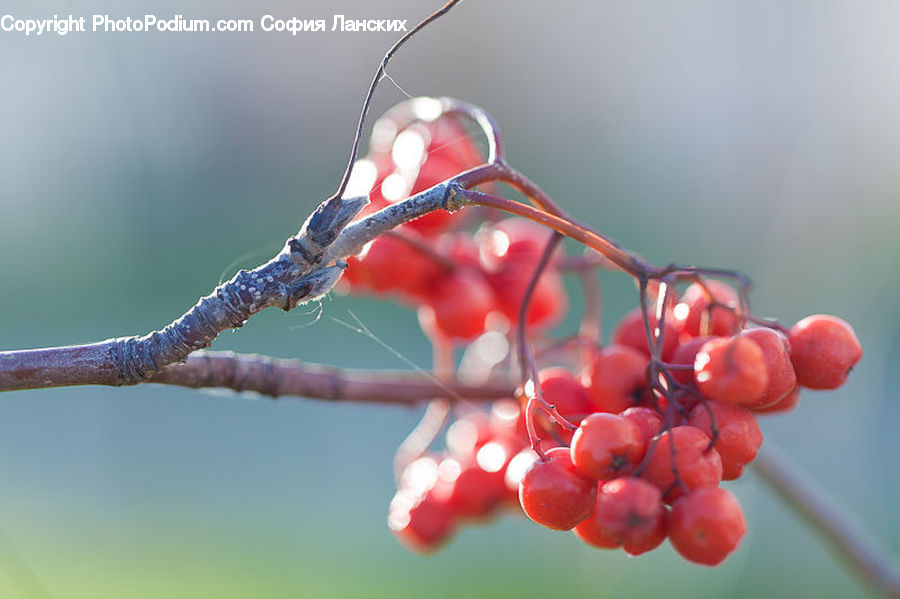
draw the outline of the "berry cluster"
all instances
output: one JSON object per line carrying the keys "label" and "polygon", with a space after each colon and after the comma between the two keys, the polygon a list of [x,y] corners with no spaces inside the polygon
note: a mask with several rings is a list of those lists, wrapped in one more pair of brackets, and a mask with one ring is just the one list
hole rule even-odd
{"label": "berry cluster", "polygon": [[[467,354],[483,352],[486,340],[502,338],[502,354],[481,361],[488,372],[500,365],[523,372],[515,398],[495,401],[488,412],[468,406],[446,430],[446,450],[423,454],[403,467],[387,521],[394,534],[412,549],[425,552],[439,548],[463,522],[484,522],[505,508],[523,511],[532,520],[554,530],[570,530],[585,543],[638,555],[658,547],[666,538],[686,560],[711,566],[722,562],[738,545],[747,528],[738,500],[719,483],[739,478],[764,440],[755,415],[793,410],[803,389],[834,389],[841,385],[861,356],[861,347],[850,325],[836,317],[810,315],[789,328],[753,317],[746,306],[747,283],[733,272],[686,269],[640,280],[640,305],[619,321],[607,346],[581,335],[561,341],[546,338],[546,331],[564,315],[568,304],[562,281],[564,254],[548,229],[523,218],[497,218],[496,214],[470,211],[456,214],[433,213],[372,241],[349,264],[345,279],[351,291],[390,295],[417,308],[422,328],[436,344],[468,344]],[[389,113],[376,126],[368,157],[356,163],[352,180],[378,209],[477,166],[484,160],[462,124],[450,117],[406,122]],[[736,281],[738,289],[708,274]]]}
{"label": "berry cluster", "polygon": [[[485,332],[490,316],[504,317],[507,324],[515,322],[534,268],[552,231],[526,219],[512,218],[486,223],[474,233],[469,232],[468,214],[437,211],[403,225],[367,244],[359,255],[349,258],[344,281],[353,292],[369,292],[381,295],[389,294],[403,302],[417,306],[421,326],[430,336],[454,340],[471,340]],[[417,122],[401,130],[389,113],[377,122],[368,156],[355,164],[351,181],[354,193],[369,194],[370,204],[366,211],[375,211],[485,162],[482,155],[463,126],[453,119],[444,118],[425,123]],[[527,325],[544,328],[555,325],[566,312],[567,300],[560,275],[550,269],[539,279],[527,312]]]}

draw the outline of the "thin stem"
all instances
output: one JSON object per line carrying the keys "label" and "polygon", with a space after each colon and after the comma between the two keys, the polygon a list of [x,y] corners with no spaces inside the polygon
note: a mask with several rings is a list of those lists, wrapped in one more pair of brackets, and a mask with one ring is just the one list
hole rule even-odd
{"label": "thin stem", "polygon": [[[540,278],[550,262],[552,255],[562,238],[559,233],[553,233],[547,242],[538,263],[525,291],[519,308],[517,332],[523,389],[531,387],[533,391],[530,395],[529,402],[533,399],[561,426],[570,430],[576,430],[576,426],[561,415],[553,404],[548,403],[543,396],[536,361],[527,339],[527,315],[531,300]],[[525,415],[533,418],[533,409]],[[536,438],[531,440],[534,447]],[[532,422],[531,430],[535,429]]]}
{"label": "thin stem", "polygon": [[392,372],[352,370],[305,363],[298,360],[275,359],[266,356],[202,351],[193,353],[184,363],[171,365],[152,375],[148,382],[194,388],[223,388],[240,392],[249,391],[273,398],[294,397],[335,401],[350,401],[382,404],[417,405],[438,397],[447,397],[452,401],[484,401],[513,396],[514,390],[507,381],[491,381],[476,386],[466,385],[455,381],[439,382],[433,375],[411,372]]}
{"label": "thin stem", "polygon": [[839,506],[819,484],[796,467],[783,453],[770,446],[760,451],[752,466],[765,482],[815,530],[819,533],[858,578],[886,597],[895,599],[900,597],[900,569],[890,553],[866,532],[843,508]]}
{"label": "thin stem", "polygon": [[[407,466],[427,452],[447,424],[451,411],[451,403],[449,398],[443,397],[437,397],[428,403],[427,407],[420,421],[401,443],[396,451],[393,464],[395,480],[399,482],[400,476]],[[436,381],[442,384],[452,384],[455,380],[454,348],[450,341],[442,337],[437,336],[432,339],[433,365]]]}
{"label": "thin stem", "polygon": [[408,41],[422,29],[445,14],[461,0],[450,0],[443,7],[431,14],[398,40],[385,54],[375,74],[365,97],[357,125],[353,143],[346,167],[336,192],[326,203],[333,203],[340,200],[348,184],[354,163],[356,159],[364,125],[376,88],[385,75],[387,66],[397,51]]}
{"label": "thin stem", "polygon": [[622,270],[636,277],[657,272],[652,266],[621,248],[609,239],[590,229],[573,221],[521,203],[491,194],[467,189],[461,189],[456,192],[471,204],[497,208],[529,219],[549,227],[566,236],[576,240],[593,249],[608,259]]}

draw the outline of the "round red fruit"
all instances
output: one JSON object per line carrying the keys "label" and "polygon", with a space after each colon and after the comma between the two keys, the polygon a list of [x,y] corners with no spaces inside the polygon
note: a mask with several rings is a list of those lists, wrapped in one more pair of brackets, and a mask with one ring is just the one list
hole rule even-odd
{"label": "round red fruit", "polygon": [[433,489],[418,493],[405,490],[398,491],[389,507],[388,524],[392,533],[408,548],[419,553],[430,553],[441,547],[453,533],[455,526],[455,515],[448,501],[437,496]]}
{"label": "round red fruit", "polygon": [[698,405],[691,411],[688,424],[702,431],[712,438],[712,419],[714,419],[718,433],[714,447],[721,457],[723,480],[734,480],[740,477],[746,464],[750,463],[756,456],[757,452],[763,441],[763,435],[753,414],[745,408],[709,401],[706,406]]}
{"label": "round red fruit", "polygon": [[690,339],[678,346],[674,352],[671,361],[672,364],[691,367],[688,369],[671,369],[671,373],[674,379],[685,385],[693,385],[694,381],[694,375],[693,368],[696,357],[706,342],[716,338],[709,336],[703,336]]}
{"label": "round red fruit", "polygon": [[[663,433],[659,436],[652,454],[641,477],[659,488],[664,494],[664,500],[670,503],[685,494],[682,486],[689,491],[704,487],[716,487],[722,479],[722,462],[717,450],[709,448],[710,439],[703,431],[691,426],[679,426]],[[678,479],[674,476],[677,469]]]}
{"label": "round red fruit", "polygon": [[[649,359],[650,351],[642,314],[640,308],[635,308],[626,314],[619,323],[612,334],[611,343],[631,347],[639,351]],[[661,359],[667,362],[672,356],[678,346],[678,333],[673,326],[668,326],[670,321],[664,320],[667,325],[664,332]],[[657,322],[655,317],[651,316],[650,321],[651,332],[656,328]]]}
{"label": "round red fruit", "polygon": [[598,480],[610,480],[628,474],[640,463],[645,451],[645,438],[637,424],[621,416],[605,413],[597,413],[584,418],[573,437],[570,450],[573,463],[577,469],[585,475]]}
{"label": "round red fruit", "polygon": [[482,275],[470,269],[458,268],[440,279],[429,294],[425,305],[420,308],[420,322],[425,327],[433,327],[433,332],[447,338],[469,340],[485,332],[485,319],[495,306],[493,293]]}
{"label": "round red fruit", "polygon": [[700,392],[707,398],[724,403],[743,405],[756,403],[766,390],[768,385],[768,373],[762,349],[747,337],[738,337],[713,339],[705,344],[695,358],[694,369],[695,381]]}
{"label": "round red fruit", "polygon": [[732,552],[736,549],[747,530],[746,522],[739,503],[731,493],[721,488],[704,488],[693,491],[675,503],[668,519],[668,535],[673,546],[681,556],[692,562],[712,566],[719,564]]}
{"label": "round red fruit", "polygon": [[561,367],[554,367],[541,370],[539,374],[540,384],[544,399],[555,407],[559,414],[566,418],[575,417],[576,421],[592,411],[590,397],[587,391],[571,371]]}
{"label": "round red fruit", "polygon": [[653,409],[641,406],[638,406],[627,409],[619,415],[635,423],[641,431],[646,441],[648,441],[657,435],[661,430],[664,424],[662,416]]}
{"label": "round red fruit", "polygon": [[597,352],[583,377],[583,381],[591,398],[594,410],[617,414],[634,405],[647,386],[646,371],[648,358],[633,348],[620,345],[610,345]]}
{"label": "round red fruit", "polygon": [[791,349],[791,359],[800,385],[812,389],[836,389],[844,383],[852,369],[862,357],[862,348],[853,328],[846,322],[839,318],[827,315],[812,315],[796,323],[790,330],[789,338]]}
{"label": "round red fruit", "polygon": [[704,283],[711,294],[713,303],[702,286],[696,283],[692,284],[687,288],[674,309],[676,324],[685,335],[693,337],[704,335],[727,336],[735,333],[740,320],[736,312],[738,305],[738,296],[736,290],[721,281],[709,280]]}
{"label": "round red fruit", "polygon": [[655,543],[656,547],[660,530],[664,531],[666,509],[663,504],[660,490],[652,484],[637,478],[617,478],[602,486],[599,491],[594,516],[600,528],[621,541],[623,545],[637,547]]}
{"label": "round red fruit", "polygon": [[569,448],[552,448],[546,455],[546,460],[536,460],[523,476],[519,486],[519,498],[522,509],[534,522],[556,530],[570,530],[592,514],[597,495],[597,482],[581,474],[572,463]]}
{"label": "round red fruit", "polygon": [[782,399],[775,404],[764,408],[758,408],[754,410],[757,413],[764,413],[762,414],[773,413],[788,412],[795,409],[799,400],[800,392],[800,387],[795,385],[795,388],[791,391]]}
{"label": "round red fruit", "polygon": [[761,397],[754,402],[745,406],[750,409],[756,409],[774,405],[787,395],[796,385],[797,380],[794,368],[791,362],[790,351],[787,338],[773,329],[760,327],[745,330],[739,335],[755,342],[762,350],[768,376],[768,384]]}

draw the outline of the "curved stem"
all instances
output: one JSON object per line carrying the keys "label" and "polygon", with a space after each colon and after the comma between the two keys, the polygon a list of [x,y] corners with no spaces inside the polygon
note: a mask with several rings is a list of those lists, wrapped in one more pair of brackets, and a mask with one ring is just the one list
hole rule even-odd
{"label": "curved stem", "polygon": [[656,269],[638,257],[626,251],[604,236],[588,228],[573,221],[521,203],[491,194],[467,189],[459,189],[456,194],[463,197],[463,203],[497,208],[529,219],[549,227],[564,235],[576,240],[593,249],[605,257],[622,270],[634,276],[647,276],[652,273],[657,273]]}
{"label": "curved stem", "polygon": [[769,486],[813,528],[817,531],[860,580],[885,596],[896,599],[900,596],[900,569],[888,551],[875,540],[811,478],[800,470],[781,452],[769,446],[761,451],[752,464],[753,468]]}

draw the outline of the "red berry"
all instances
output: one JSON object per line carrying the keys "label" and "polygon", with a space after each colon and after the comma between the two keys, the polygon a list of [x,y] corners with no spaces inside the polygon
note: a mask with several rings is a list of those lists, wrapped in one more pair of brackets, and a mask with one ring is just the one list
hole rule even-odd
{"label": "red berry", "polygon": [[[547,243],[552,234],[551,230],[526,219],[510,218],[483,229],[478,233],[480,263],[487,273],[498,302],[498,308],[514,326],[518,323],[519,314],[523,298]],[[529,326],[549,326],[555,324],[565,313],[568,302],[561,278],[550,264],[539,279],[531,298],[526,318]],[[562,254],[560,248],[554,255]]]}
{"label": "red berry", "polygon": [[494,432],[490,423],[490,418],[486,412],[475,411],[459,418],[449,426],[445,435],[447,450],[456,457],[465,458],[474,456],[478,449],[493,438]]}
{"label": "red berry", "polygon": [[[611,343],[631,347],[639,351],[648,358],[651,356],[641,309],[635,308],[626,314],[619,323],[612,334]],[[661,355],[662,360],[668,361],[672,356],[678,346],[678,331],[670,325],[671,321],[666,319],[666,324]],[[651,315],[650,320],[651,333],[657,325],[656,317]]]}
{"label": "red berry", "polygon": [[655,410],[646,407],[639,406],[626,409],[619,415],[635,423],[641,431],[646,441],[648,441],[657,435],[661,430],[663,426],[663,419]]}
{"label": "red berry", "polygon": [[[415,178],[408,195],[420,192],[462,172],[483,163],[484,159],[471,135],[454,120],[447,118],[440,118],[428,124],[419,124],[405,130],[403,134],[420,136],[422,141],[414,140],[409,149],[416,151],[420,148],[424,150],[417,159],[416,155],[401,156],[402,150],[396,145],[402,141],[399,135],[395,141],[393,152],[399,170]],[[434,235],[446,229],[459,216],[443,211],[434,211],[410,223],[413,228],[426,235]]]}
{"label": "red berry", "polygon": [[737,547],[748,529],[740,506],[736,498],[727,490],[720,488],[704,488],[693,491],[675,503],[668,518],[668,534],[673,547],[686,559],[693,562],[713,566],[719,564]]}
{"label": "red berry", "polygon": [[674,379],[685,385],[693,385],[694,381],[694,375],[693,368],[697,354],[706,342],[716,338],[709,336],[703,336],[690,339],[678,346],[674,352],[671,359],[671,363],[679,365],[690,366],[690,369],[672,369],[671,373]]}
{"label": "red berry", "polygon": [[658,547],[667,538],[667,533],[668,509],[664,508],[661,516],[657,521],[656,528],[650,533],[640,539],[627,541],[623,543],[622,547],[626,553],[632,556],[637,556],[650,551]]}
{"label": "red berry", "polygon": [[[360,265],[367,271],[368,286],[377,293],[393,291],[416,295],[422,292],[441,272],[439,266],[408,242],[389,235],[382,235],[369,242],[359,256]],[[414,234],[405,232],[406,236]]]}
{"label": "red berry", "polygon": [[752,413],[745,408],[714,402],[708,402],[708,409],[702,405],[695,406],[690,414],[688,424],[703,431],[712,439],[712,423],[709,412],[712,412],[718,432],[717,440],[714,446],[722,460],[722,480],[734,480],[740,477],[746,464],[750,463],[755,457],[763,439],[762,433]]}
{"label": "red berry", "polygon": [[758,413],[766,413],[789,412],[796,408],[800,394],[800,386],[794,386],[796,387],[782,399],[775,404],[764,408],[757,408],[753,410]]}
{"label": "red berry", "polygon": [[576,536],[585,543],[597,548],[604,549],[614,549],[621,546],[621,542],[618,538],[602,527],[593,514],[578,524],[573,531]]}
{"label": "red berry", "polygon": [[768,384],[761,397],[754,402],[744,405],[748,408],[755,409],[773,405],[786,396],[796,385],[796,375],[791,362],[788,340],[781,334],[772,329],[766,328],[752,328],[742,332],[740,336],[750,339],[756,343],[762,351],[768,377]]}
{"label": "red berry", "polygon": [[862,348],[854,331],[850,325],[837,317],[826,315],[812,315],[796,323],[790,330],[791,360],[796,371],[798,384],[811,389],[835,389],[843,384],[852,368],[857,364],[862,355]]}
{"label": "red berry", "polygon": [[[527,219],[518,217],[511,217],[482,228],[477,235],[479,243],[479,256],[480,262],[486,271],[492,273],[500,271],[504,266],[506,261],[512,257],[519,263],[531,262],[533,265],[540,258],[553,233],[551,229]],[[562,249],[557,249],[554,253],[554,259],[562,253]]]}
{"label": "red berry", "polygon": [[597,352],[582,379],[590,395],[595,410],[617,414],[634,405],[646,386],[646,371],[648,360],[643,354],[633,348],[619,345],[610,345]]}
{"label": "red berry", "polygon": [[[511,262],[500,272],[488,275],[488,280],[496,296],[498,309],[513,326],[517,326],[521,307],[527,288],[532,278],[537,262],[515,263]],[[556,324],[566,312],[568,301],[561,279],[557,273],[548,270],[544,272],[538,281],[532,294],[526,315],[526,324],[532,327],[548,327]]]}
{"label": "red berry", "polygon": [[576,468],[585,475],[598,480],[610,480],[629,473],[640,463],[645,451],[645,438],[637,424],[621,416],[604,413],[596,413],[585,418],[575,433],[571,445],[571,459]]}
{"label": "red berry", "polygon": [[663,504],[660,490],[652,484],[638,478],[618,478],[605,484],[600,488],[593,518],[600,528],[626,545],[641,545],[649,540],[656,541],[661,526],[664,522],[666,509]]}
{"label": "red berry", "polygon": [[540,386],[545,400],[556,407],[557,411],[565,418],[576,417],[576,422],[583,416],[592,412],[590,396],[587,391],[571,371],[561,367],[554,367],[541,370],[539,374]]}
{"label": "red berry", "polygon": [[571,462],[569,448],[552,448],[546,455],[546,460],[535,461],[523,476],[519,486],[519,499],[523,510],[532,520],[549,528],[560,530],[570,530],[592,514],[596,498],[597,482],[581,474]]}
{"label": "red berry", "polygon": [[427,553],[435,551],[449,539],[455,529],[455,514],[449,502],[437,496],[433,489],[419,492],[400,489],[391,502],[388,517],[388,525],[393,534],[408,548],[419,553]]}
{"label": "red berry", "polygon": [[763,352],[759,346],[748,338],[738,337],[714,339],[706,343],[696,357],[694,367],[695,381],[700,392],[707,398],[725,403],[743,405],[755,403],[766,391],[768,384],[768,374]]}
{"label": "red berry", "polygon": [[442,117],[426,125],[429,134],[428,147],[429,157],[438,158],[455,164],[462,170],[467,170],[484,162],[483,154],[474,137],[453,118]]}
{"label": "red berry", "polygon": [[704,282],[711,292],[716,305],[710,310],[710,302],[702,286],[696,283],[692,284],[687,288],[674,309],[676,324],[684,334],[693,337],[704,335],[727,336],[735,333],[740,320],[735,311],[738,307],[738,296],[736,291],[728,285],[720,281],[714,280],[708,280]]}
{"label": "red berry", "polygon": [[479,272],[464,268],[458,268],[441,278],[429,294],[426,304],[419,309],[420,322],[425,329],[451,339],[471,339],[485,332],[485,319],[495,306],[493,294],[483,276]]}
{"label": "red berry", "polygon": [[490,471],[483,469],[473,457],[466,460],[457,460],[449,457],[440,463],[439,470],[440,484],[446,484],[449,494],[449,501],[459,517],[480,519],[489,516],[498,505],[503,497],[505,489],[503,463],[496,470]]}
{"label": "red berry", "polygon": [[[682,485],[677,484],[674,471],[676,467],[680,482],[689,490],[705,487],[716,487],[722,479],[722,461],[716,449],[709,449],[710,439],[704,432],[691,426],[678,426],[660,435],[642,476],[646,480],[657,486],[664,494],[664,499],[670,503],[683,495]],[[674,446],[674,469],[673,466],[673,442]]]}

